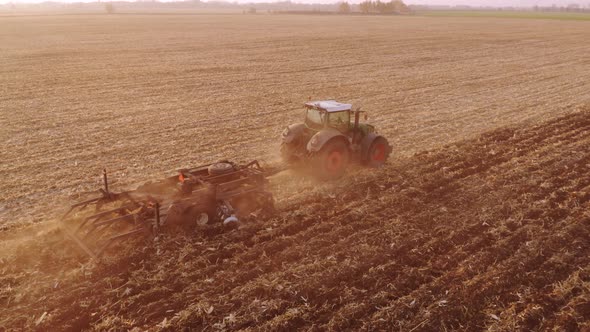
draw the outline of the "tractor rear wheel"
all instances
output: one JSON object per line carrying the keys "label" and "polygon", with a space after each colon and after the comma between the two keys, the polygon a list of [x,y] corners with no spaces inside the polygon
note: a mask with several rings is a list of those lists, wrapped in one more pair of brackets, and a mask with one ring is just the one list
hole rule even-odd
{"label": "tractor rear wheel", "polygon": [[367,162],[367,166],[371,167],[376,168],[382,167],[388,159],[391,149],[386,139],[382,137],[377,137],[372,143],[368,151]]}
{"label": "tractor rear wheel", "polygon": [[347,144],[341,140],[334,140],[326,143],[318,153],[313,158],[313,172],[318,178],[326,180],[337,179],[343,175],[350,161],[350,151]]}

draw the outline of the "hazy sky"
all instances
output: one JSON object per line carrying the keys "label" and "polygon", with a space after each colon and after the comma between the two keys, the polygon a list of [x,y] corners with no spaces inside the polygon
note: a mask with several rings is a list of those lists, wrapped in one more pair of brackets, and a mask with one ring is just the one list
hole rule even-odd
{"label": "hazy sky", "polygon": [[411,4],[420,4],[443,5],[456,5],[458,4],[476,6],[504,6],[527,7],[536,5],[543,6],[550,6],[554,4],[558,6],[565,6],[572,3],[583,4],[590,4],[590,1],[586,0],[486,0],[417,0],[407,0],[406,3]]}
{"label": "hazy sky", "polygon": [[[483,6],[504,6],[525,7],[529,7],[537,5],[542,6],[550,6],[554,4],[558,6],[565,6],[569,4],[576,3],[585,6],[590,6],[590,0],[403,0],[407,4],[418,4],[441,5],[460,5]],[[25,3],[49,1],[62,2],[93,2],[98,0],[0,0],[0,4],[12,3]],[[291,0],[292,2],[305,3],[335,3],[342,0]],[[275,0],[237,0],[239,3],[260,2],[275,2]],[[358,3],[363,0],[347,0],[351,3]],[[233,3],[235,0],[224,0]],[[127,1],[125,0],[112,0],[115,1]],[[173,0],[161,0],[164,1],[175,1]]]}

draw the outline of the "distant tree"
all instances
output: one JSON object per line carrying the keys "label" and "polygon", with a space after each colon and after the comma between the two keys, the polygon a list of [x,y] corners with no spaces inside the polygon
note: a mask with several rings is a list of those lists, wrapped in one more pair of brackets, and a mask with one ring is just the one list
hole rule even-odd
{"label": "distant tree", "polygon": [[251,7],[248,9],[248,13],[251,14],[256,14],[256,9],[255,7]]}
{"label": "distant tree", "polygon": [[409,7],[401,0],[393,0],[390,2],[392,7],[392,11],[399,14],[404,13],[409,13],[410,11]]}
{"label": "distant tree", "polygon": [[112,3],[108,2],[109,3],[105,3],[105,10],[107,14],[113,14],[115,11],[115,9]]}
{"label": "distant tree", "polygon": [[365,0],[367,1],[364,1],[359,4],[359,8],[361,12],[361,13],[368,14],[371,10],[371,1]]}
{"label": "distant tree", "polygon": [[359,8],[361,12],[366,14],[370,13],[389,14],[401,14],[410,12],[409,8],[403,1],[399,0],[392,0],[388,2],[382,2],[379,0],[375,1],[367,0],[360,3]]}
{"label": "distant tree", "polygon": [[349,6],[348,2],[341,2],[339,5],[339,13],[347,14],[350,13],[351,9],[350,4]]}
{"label": "distant tree", "polygon": [[387,9],[386,3],[384,3],[379,0],[375,1],[377,2],[374,2],[374,11],[381,14],[385,14]]}

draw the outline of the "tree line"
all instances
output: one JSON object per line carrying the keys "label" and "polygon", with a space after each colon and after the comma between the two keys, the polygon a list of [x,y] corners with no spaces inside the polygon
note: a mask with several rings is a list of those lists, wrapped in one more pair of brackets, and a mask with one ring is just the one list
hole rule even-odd
{"label": "tree line", "polygon": [[[389,2],[382,2],[379,0],[375,1],[368,0],[361,2],[358,6],[360,12],[366,14],[374,13],[377,14],[398,14],[407,13],[410,11],[407,5],[403,1],[399,0],[392,0]],[[339,6],[339,12],[344,13],[351,13],[351,5],[347,2],[342,2]]]}

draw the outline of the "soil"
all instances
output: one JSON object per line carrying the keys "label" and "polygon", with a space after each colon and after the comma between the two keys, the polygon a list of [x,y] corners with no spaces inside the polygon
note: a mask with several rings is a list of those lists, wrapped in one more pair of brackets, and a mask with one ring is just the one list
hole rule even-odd
{"label": "soil", "polygon": [[2,234],[0,278],[0,330],[137,330],[171,331],[190,330],[304,330],[503,331],[590,330],[590,111],[590,107],[580,107],[567,115],[536,125],[509,126],[483,133],[477,137],[395,159],[381,169],[352,169],[342,181],[318,184],[308,179],[297,180],[291,172],[271,178],[276,193],[278,212],[273,217],[245,219],[238,229],[161,236],[154,240],[137,239],[112,249],[99,264],[90,261],[49,222]]}

